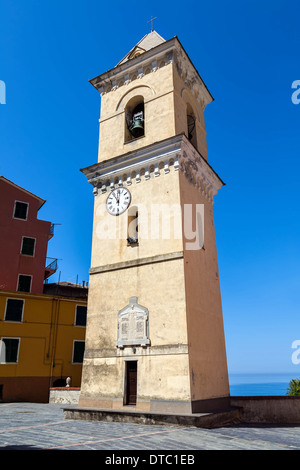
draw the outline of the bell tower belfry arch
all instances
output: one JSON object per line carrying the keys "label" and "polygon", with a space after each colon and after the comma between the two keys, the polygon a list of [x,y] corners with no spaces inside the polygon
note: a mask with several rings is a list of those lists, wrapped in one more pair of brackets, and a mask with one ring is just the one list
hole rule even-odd
{"label": "bell tower belfry arch", "polygon": [[79,406],[121,410],[129,406],[137,410],[159,412],[190,413],[219,409],[229,405],[229,389],[213,213],[213,197],[224,184],[208,163],[204,114],[204,109],[213,99],[206,86],[177,38],[166,41],[155,31],[150,32],[112,69],[90,80],[101,96],[101,105],[98,162],[81,170],[92,185],[95,197],[91,268],[90,273],[86,341]]}

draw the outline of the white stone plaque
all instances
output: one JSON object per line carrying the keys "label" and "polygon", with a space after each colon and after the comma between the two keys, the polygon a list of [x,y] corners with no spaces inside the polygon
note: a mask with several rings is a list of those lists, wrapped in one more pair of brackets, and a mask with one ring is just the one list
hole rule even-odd
{"label": "white stone plaque", "polygon": [[129,300],[129,304],[118,313],[118,338],[116,344],[117,347],[123,348],[126,346],[138,345],[143,346],[150,344],[149,335],[149,314],[148,309],[142,306],[137,303],[137,297],[131,297]]}

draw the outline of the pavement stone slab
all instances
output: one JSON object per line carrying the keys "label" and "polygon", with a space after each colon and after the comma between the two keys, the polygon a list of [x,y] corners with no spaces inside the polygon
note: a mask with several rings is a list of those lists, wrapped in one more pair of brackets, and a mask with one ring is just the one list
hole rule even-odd
{"label": "pavement stone slab", "polygon": [[111,456],[114,451],[114,458],[122,452],[131,452],[132,456],[136,452],[147,451],[154,454],[170,451],[180,454],[196,455],[197,451],[206,450],[300,450],[300,427],[294,426],[285,427],[275,426],[266,426],[234,425],[211,429],[188,427],[149,425],[72,420],[65,419],[62,406],[57,404],[13,403],[0,403],[0,450],[82,450],[101,450],[104,458]]}

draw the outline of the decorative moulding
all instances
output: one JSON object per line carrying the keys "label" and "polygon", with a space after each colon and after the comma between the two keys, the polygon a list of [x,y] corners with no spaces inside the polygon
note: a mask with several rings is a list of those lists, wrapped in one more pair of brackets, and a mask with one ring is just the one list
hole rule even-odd
{"label": "decorative moulding", "polygon": [[137,150],[85,168],[81,170],[87,178],[89,183],[92,184],[95,196],[100,195],[118,187],[142,183],[153,177],[158,177],[163,174],[167,174],[171,171],[179,171],[183,173],[190,183],[197,187],[202,193],[208,201],[213,201],[213,197],[224,184],[223,182],[206,161],[193,146],[189,141],[184,134],[177,136],[155,143]]}
{"label": "decorative moulding", "polygon": [[203,108],[213,100],[213,98],[177,37],[175,37],[137,56],[90,80],[90,83],[98,90],[101,95],[114,91],[121,87],[141,78],[148,73],[155,72],[160,68],[170,63],[174,63],[178,73],[191,93]]}

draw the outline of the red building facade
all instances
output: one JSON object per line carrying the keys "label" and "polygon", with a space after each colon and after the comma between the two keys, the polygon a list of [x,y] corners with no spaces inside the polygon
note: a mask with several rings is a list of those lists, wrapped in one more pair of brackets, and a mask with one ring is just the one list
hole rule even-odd
{"label": "red building facade", "polygon": [[40,209],[46,201],[0,175],[0,290],[19,291],[37,293],[43,293],[43,288],[44,280],[56,271],[56,263],[46,263],[48,241],[53,237],[53,226],[50,222],[37,219],[39,209]]}

